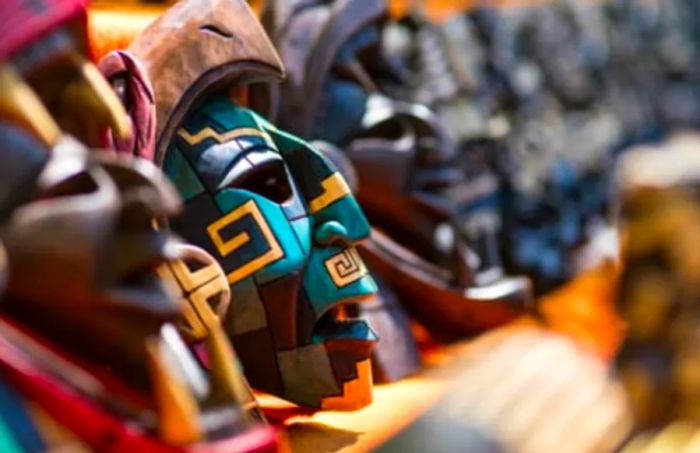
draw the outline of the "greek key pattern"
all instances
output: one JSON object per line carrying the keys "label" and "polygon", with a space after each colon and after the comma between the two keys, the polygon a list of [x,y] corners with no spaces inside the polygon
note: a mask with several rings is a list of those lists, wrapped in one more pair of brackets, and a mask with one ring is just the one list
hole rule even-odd
{"label": "greek key pattern", "polygon": [[355,247],[351,247],[331,257],[325,261],[325,266],[335,285],[339,287],[344,287],[360,279],[368,273],[367,269]]}
{"label": "greek key pattern", "polygon": [[248,233],[243,232],[228,240],[224,240],[220,234],[221,230],[247,216],[251,216],[260,230],[269,248],[267,252],[257,257],[228,273],[227,278],[229,283],[233,284],[253,274],[264,267],[284,257],[284,253],[267,222],[254,201],[250,200],[211,224],[207,227],[207,231],[221,256],[225,257],[244,246],[251,241],[251,237]]}

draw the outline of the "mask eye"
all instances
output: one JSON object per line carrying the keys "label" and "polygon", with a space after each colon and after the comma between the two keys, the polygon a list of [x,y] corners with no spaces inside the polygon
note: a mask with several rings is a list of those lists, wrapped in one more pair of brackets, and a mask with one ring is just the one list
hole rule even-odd
{"label": "mask eye", "polygon": [[242,174],[227,185],[228,188],[233,188],[246,190],[255,193],[271,200],[277,203],[283,203],[290,199],[292,195],[292,190],[283,160],[273,160],[265,162],[254,167]]}

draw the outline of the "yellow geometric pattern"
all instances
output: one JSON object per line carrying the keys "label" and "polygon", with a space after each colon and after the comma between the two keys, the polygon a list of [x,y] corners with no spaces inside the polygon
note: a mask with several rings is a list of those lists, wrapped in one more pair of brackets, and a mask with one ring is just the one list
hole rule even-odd
{"label": "yellow geometric pattern", "polygon": [[251,215],[271,249],[231,272],[227,275],[228,283],[233,284],[251,275],[271,263],[283,257],[284,253],[278,242],[253,199],[245,203],[211,224],[207,227],[207,231],[221,256],[225,257],[251,240],[248,233],[242,232],[225,242],[220,234],[221,230],[245,216]]}
{"label": "yellow geometric pattern", "polygon": [[195,134],[191,134],[184,129],[180,129],[178,133],[191,147],[209,138],[215,139],[218,143],[224,143],[239,138],[247,136],[253,136],[261,138],[273,147],[271,137],[264,131],[254,128],[240,128],[225,132],[226,133],[219,133],[207,126]]}
{"label": "yellow geometric pattern", "polygon": [[336,172],[320,183],[324,191],[321,195],[314,199],[309,204],[309,209],[311,214],[315,214],[334,202],[347,195],[352,194],[345,180],[340,173]]}
{"label": "yellow geometric pattern", "polygon": [[350,284],[358,280],[368,274],[367,269],[356,248],[351,247],[327,259],[324,264],[335,285],[341,288]]}
{"label": "yellow geometric pattern", "polygon": [[206,338],[213,326],[220,324],[220,319],[209,304],[209,299],[216,295],[229,292],[228,284],[215,262],[203,268],[192,272],[182,260],[170,263],[170,268],[175,278],[187,293],[186,300],[182,305],[185,319],[194,339],[200,341]]}
{"label": "yellow geometric pattern", "polygon": [[172,294],[177,296],[185,322],[178,327],[187,340],[200,341],[206,339],[212,329],[220,324],[220,320],[226,313],[230,304],[230,288],[225,274],[213,257],[203,250],[191,245],[177,245],[180,258],[162,265],[156,270],[163,281],[170,289]]}

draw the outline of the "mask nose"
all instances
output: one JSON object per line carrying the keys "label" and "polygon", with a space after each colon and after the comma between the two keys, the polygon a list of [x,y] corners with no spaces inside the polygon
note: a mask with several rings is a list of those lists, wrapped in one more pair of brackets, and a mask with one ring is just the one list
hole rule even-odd
{"label": "mask nose", "polygon": [[317,228],[314,234],[314,239],[316,243],[322,246],[329,246],[334,245],[338,246],[349,247],[353,245],[353,241],[344,225],[337,221],[326,221],[318,228]]}

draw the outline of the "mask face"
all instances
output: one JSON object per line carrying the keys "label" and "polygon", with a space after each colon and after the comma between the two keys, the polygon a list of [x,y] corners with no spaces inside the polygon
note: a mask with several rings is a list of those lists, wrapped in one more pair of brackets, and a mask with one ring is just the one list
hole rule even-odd
{"label": "mask face", "polygon": [[232,303],[224,322],[252,385],[301,405],[328,408],[357,408],[371,400],[369,358],[375,335],[364,322],[348,319],[342,304],[358,301],[373,294],[377,289],[353,245],[369,235],[369,225],[343,179],[327,160],[301,140],[276,129],[253,113],[222,98],[214,98],[189,113],[166,152],[164,167],[185,201],[185,213],[171,225],[175,231],[217,258],[227,276],[231,289]]}

